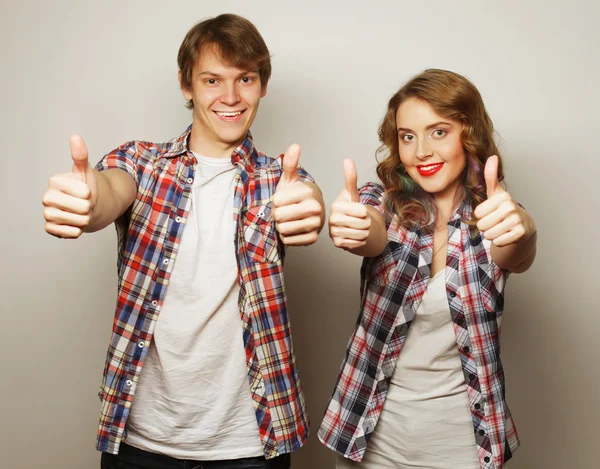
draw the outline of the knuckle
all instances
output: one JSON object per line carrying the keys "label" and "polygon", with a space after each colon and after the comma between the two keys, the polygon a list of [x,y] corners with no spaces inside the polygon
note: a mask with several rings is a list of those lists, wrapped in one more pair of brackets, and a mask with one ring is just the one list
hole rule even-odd
{"label": "knuckle", "polygon": [[45,207],[44,212],[44,218],[48,221],[50,221],[53,217],[53,212],[52,208],[48,207]]}
{"label": "knuckle", "polygon": [[92,206],[90,200],[84,200],[83,209],[83,210],[86,215],[91,213]]}
{"label": "knuckle", "polygon": [[45,192],[42,197],[42,204],[45,206],[47,206],[51,204],[52,202],[52,194],[51,190],[49,190]]}
{"label": "knuckle", "polygon": [[91,199],[92,192],[91,191],[90,187],[86,184],[85,183],[83,190],[83,199]]}
{"label": "knuckle", "polygon": [[48,187],[51,188],[55,187],[63,178],[59,175],[54,175],[50,177],[48,181]]}

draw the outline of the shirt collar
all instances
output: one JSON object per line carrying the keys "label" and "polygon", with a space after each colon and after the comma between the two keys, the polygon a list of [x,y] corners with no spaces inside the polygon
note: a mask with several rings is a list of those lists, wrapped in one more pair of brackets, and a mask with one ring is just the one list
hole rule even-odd
{"label": "shirt collar", "polygon": [[[249,130],[248,133],[242,143],[232,152],[231,159],[233,165],[240,163],[247,169],[252,167],[256,152],[253,143],[253,138]],[[193,125],[189,125],[183,134],[173,140],[170,149],[162,156],[165,158],[170,158],[179,156],[184,154],[191,153],[188,147],[189,139]]]}

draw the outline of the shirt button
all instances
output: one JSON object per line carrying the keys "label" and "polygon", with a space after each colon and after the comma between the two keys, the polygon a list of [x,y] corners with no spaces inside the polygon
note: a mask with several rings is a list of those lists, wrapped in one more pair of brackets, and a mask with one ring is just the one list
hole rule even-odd
{"label": "shirt button", "polygon": [[193,182],[193,178],[188,178],[187,181],[187,183],[192,184]]}
{"label": "shirt button", "polygon": [[490,458],[486,456],[484,459],[485,464],[486,463],[489,463],[490,462]]}
{"label": "shirt button", "polygon": [[479,429],[479,434],[480,436],[484,436],[485,434],[485,432],[482,428],[480,431]]}
{"label": "shirt button", "polygon": [[164,259],[162,263],[164,264],[162,265],[168,265],[169,261],[168,259]]}
{"label": "shirt button", "polygon": [[127,386],[131,387],[133,385],[133,381],[131,380],[127,380],[126,382]]}
{"label": "shirt button", "polygon": [[456,297],[456,292],[450,292],[450,296],[453,298]]}
{"label": "shirt button", "polygon": [[175,220],[177,223],[181,223],[182,219],[182,218],[178,216],[178,217],[175,218]]}
{"label": "shirt button", "polygon": [[470,380],[473,380],[477,377],[473,374],[469,374],[469,376],[468,376]]}
{"label": "shirt button", "polygon": [[479,410],[481,407],[482,406],[478,403],[477,403],[474,405],[475,409]]}
{"label": "shirt button", "polygon": [[152,303],[153,306],[157,306],[158,305],[158,301],[157,300],[153,300]]}
{"label": "shirt button", "polygon": [[139,342],[138,345],[139,348],[143,348],[145,345],[145,343],[143,342]]}
{"label": "shirt button", "polygon": [[466,347],[463,347],[463,351],[464,353],[468,353],[470,352],[470,348],[468,346],[464,346]]}

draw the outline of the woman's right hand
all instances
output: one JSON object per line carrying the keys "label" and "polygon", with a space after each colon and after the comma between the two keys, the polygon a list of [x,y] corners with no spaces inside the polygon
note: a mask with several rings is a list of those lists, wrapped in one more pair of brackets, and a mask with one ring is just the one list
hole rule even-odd
{"label": "woman's right hand", "polygon": [[355,165],[353,161],[349,159],[344,159],[344,176],[345,186],[332,205],[329,218],[329,234],[336,247],[351,251],[357,254],[360,253],[354,251],[367,246],[373,220],[366,206],[359,202],[359,193],[357,187],[357,173]]}

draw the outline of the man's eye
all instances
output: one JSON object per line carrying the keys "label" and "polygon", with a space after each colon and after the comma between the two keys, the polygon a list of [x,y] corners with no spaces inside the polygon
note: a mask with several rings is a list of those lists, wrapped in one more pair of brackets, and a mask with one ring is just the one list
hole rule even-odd
{"label": "man's eye", "polygon": [[240,80],[244,83],[251,83],[253,80],[253,78],[251,77],[244,77]]}
{"label": "man's eye", "polygon": [[212,85],[217,83],[216,79],[210,79],[206,80],[207,83]]}

